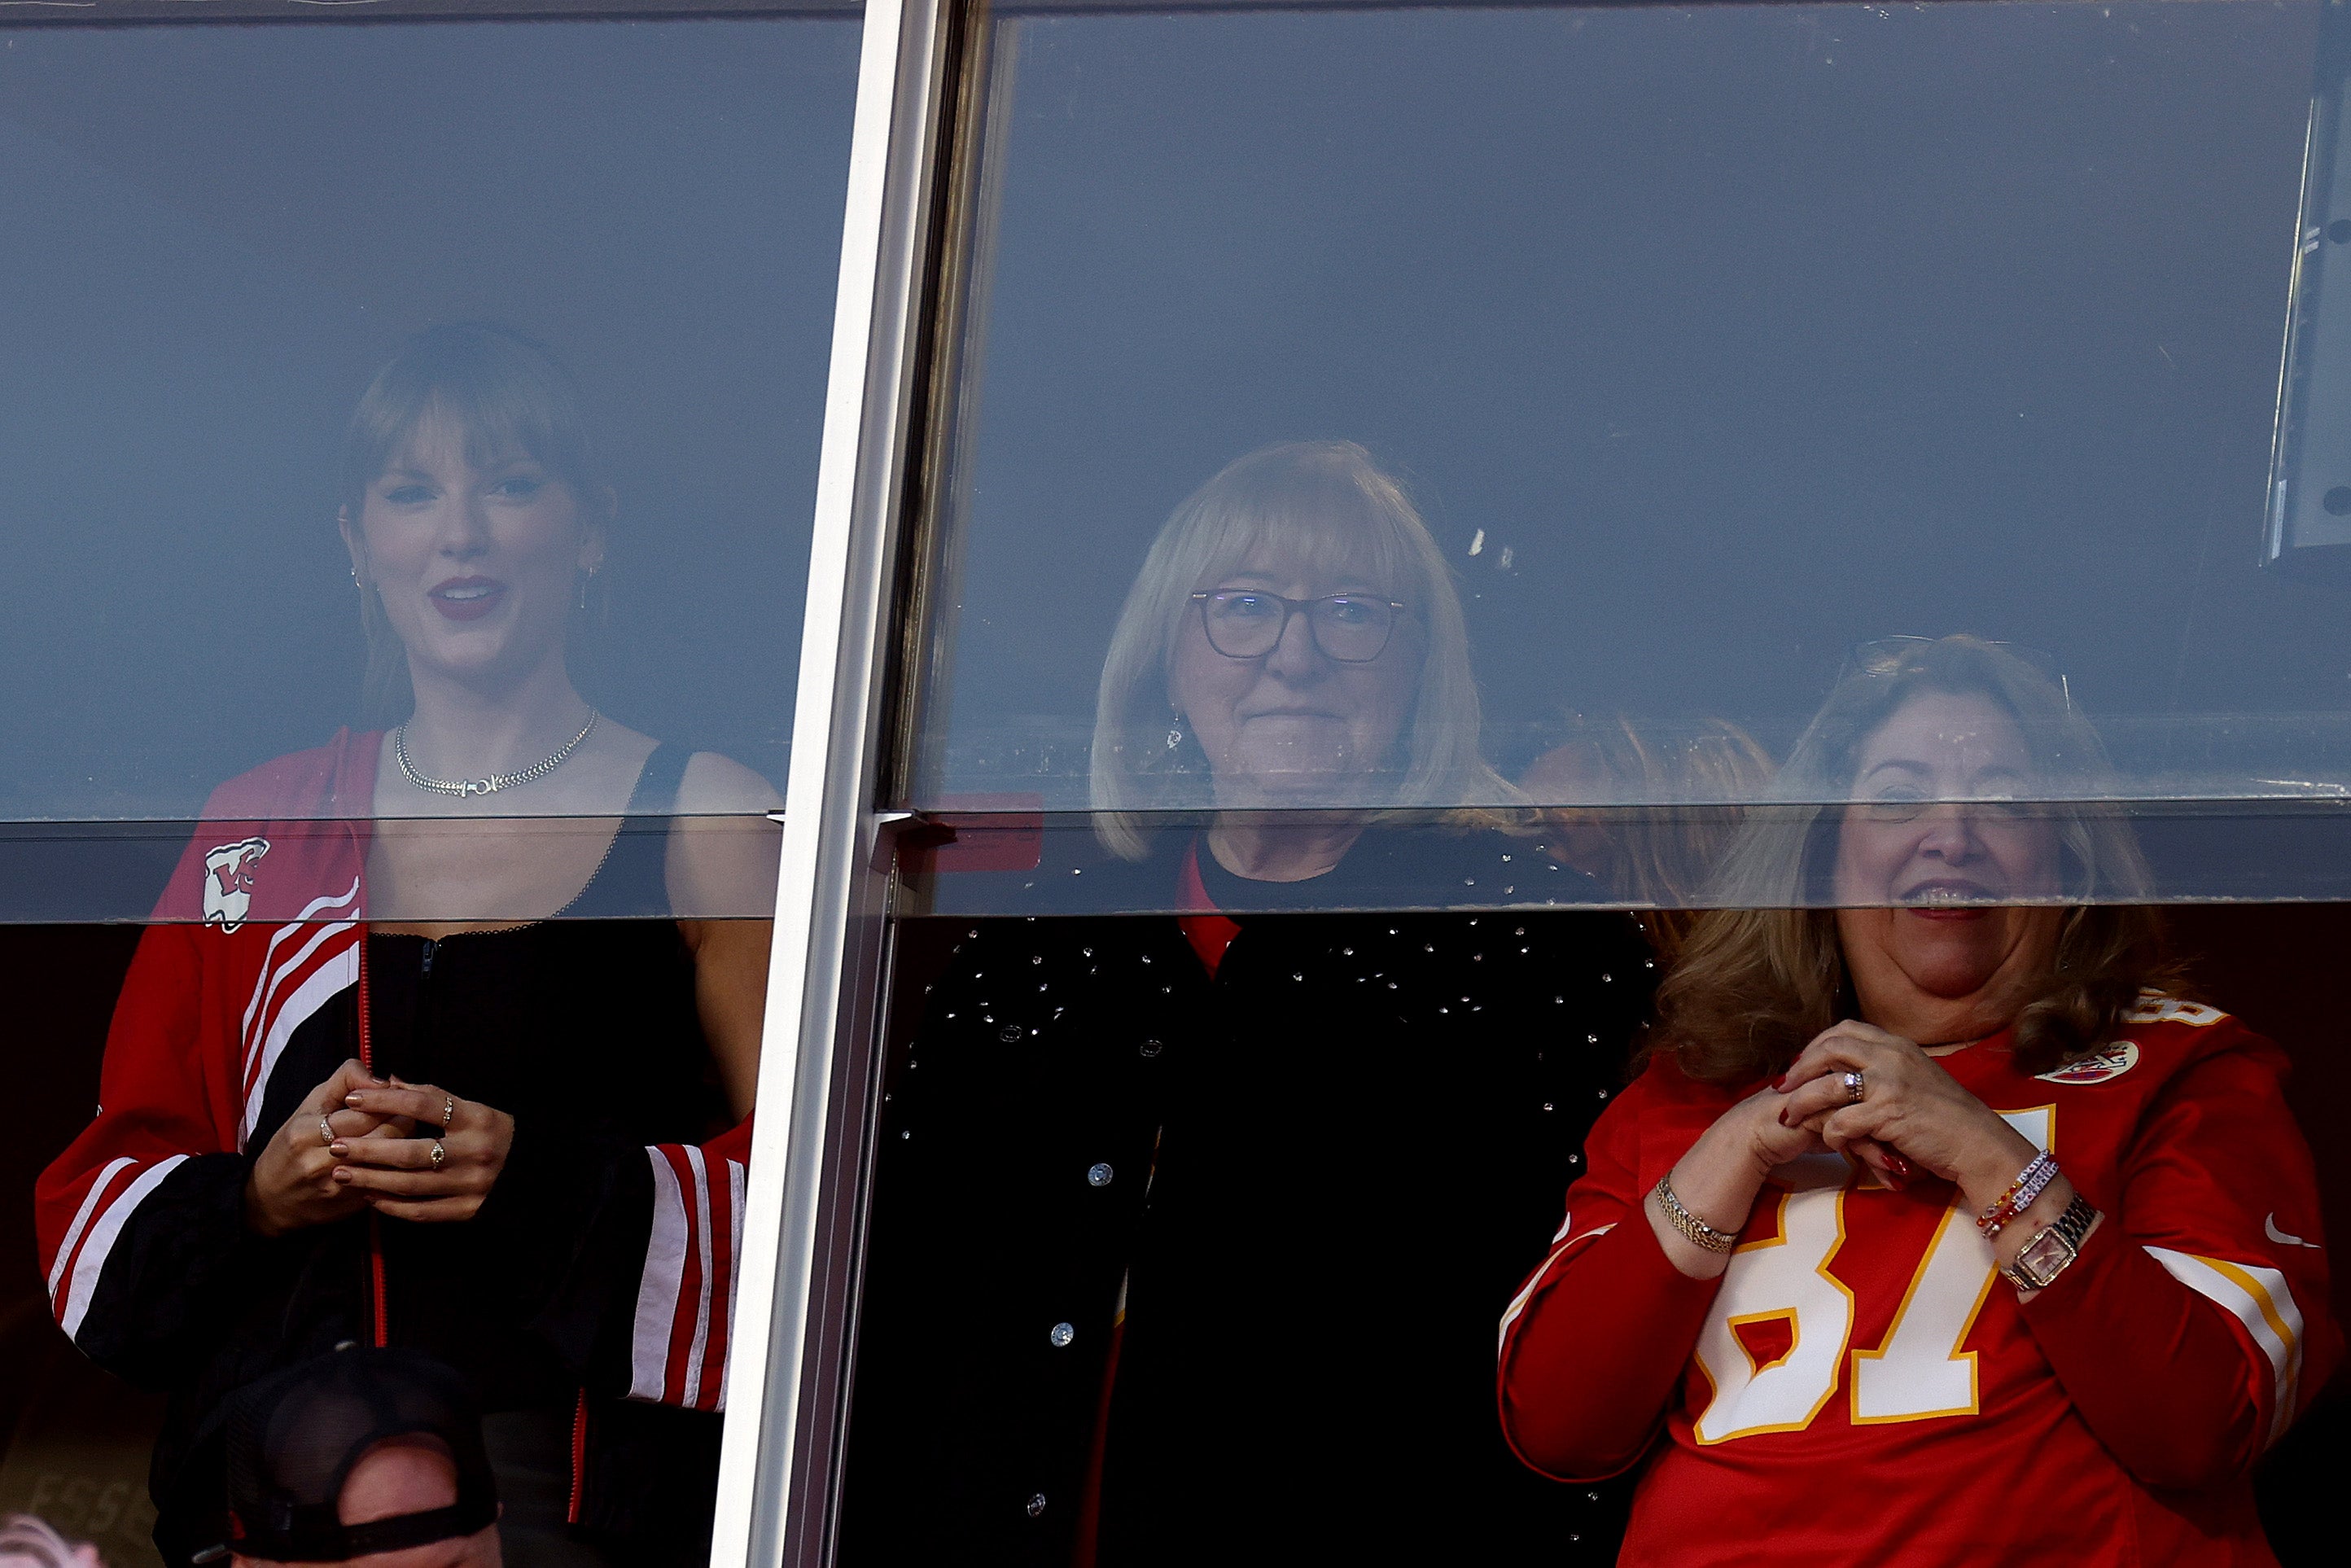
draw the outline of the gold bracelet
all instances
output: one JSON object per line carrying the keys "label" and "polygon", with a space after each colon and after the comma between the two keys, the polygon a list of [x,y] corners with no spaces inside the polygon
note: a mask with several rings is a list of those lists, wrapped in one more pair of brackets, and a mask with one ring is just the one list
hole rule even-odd
{"label": "gold bracelet", "polygon": [[1671,1187],[1669,1176],[1661,1176],[1653,1192],[1669,1223],[1692,1244],[1711,1252],[1725,1253],[1731,1251],[1736,1244],[1736,1234],[1716,1228],[1690,1213],[1679,1201]]}

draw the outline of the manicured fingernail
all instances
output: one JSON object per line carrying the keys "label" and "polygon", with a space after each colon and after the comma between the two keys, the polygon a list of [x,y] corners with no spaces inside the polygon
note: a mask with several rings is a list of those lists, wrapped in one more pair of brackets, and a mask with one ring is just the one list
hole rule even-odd
{"label": "manicured fingernail", "polygon": [[348,1155],[348,1146],[340,1141],[329,1146],[330,1154],[339,1159],[344,1157]]}
{"label": "manicured fingernail", "polygon": [[1888,1166],[1896,1173],[1906,1177],[1912,1174],[1911,1168],[1906,1160],[1898,1155],[1888,1153],[1886,1157]]}
{"label": "manicured fingernail", "polygon": [[1903,1175],[1888,1172],[1881,1173],[1882,1178],[1890,1188],[1896,1191],[1907,1191],[1907,1177]]}
{"label": "manicured fingernail", "polygon": [[352,1173],[349,1168],[338,1167],[333,1172],[333,1179],[340,1183],[347,1184],[351,1180]]}
{"label": "manicured fingernail", "polygon": [[363,1095],[357,1092],[347,1093],[346,1100],[346,1105],[356,1108],[362,1106],[364,1103]]}
{"label": "manicured fingernail", "polygon": [[1784,1127],[1790,1124],[1788,1119],[1788,1110],[1783,1106],[1777,1113],[1777,1118],[1780,1124]]}
{"label": "manicured fingernail", "polygon": [[1784,1093],[1789,1092],[1788,1075],[1784,1073],[1774,1083],[1775,1092]]}

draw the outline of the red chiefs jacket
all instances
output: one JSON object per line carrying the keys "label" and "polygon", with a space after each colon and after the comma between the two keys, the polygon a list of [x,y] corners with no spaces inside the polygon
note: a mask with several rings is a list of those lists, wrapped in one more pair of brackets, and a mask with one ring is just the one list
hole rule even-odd
{"label": "red chiefs jacket", "polygon": [[[36,1197],[40,1256],[56,1321],[87,1354],[131,1380],[186,1396],[157,1458],[160,1506],[171,1467],[225,1380],[252,1374],[274,1351],[253,1343],[219,1347],[220,1302],[269,1289],[319,1292],[319,1278],[344,1276],[313,1251],[292,1276],[277,1261],[246,1255],[239,1228],[248,1146],[276,1130],[258,1124],[276,1067],[303,1023],[330,1006],[350,1007],[364,969],[365,867],[381,735],[344,732],[326,747],[278,758],[216,789],[139,946],[110,1025],[95,1119],[38,1181]],[[556,1356],[583,1389],[571,1516],[593,1522],[601,1514],[585,1414],[599,1399],[712,1411],[723,1409],[749,1122],[710,1142],[659,1144],[567,1181],[561,1212],[521,1216],[541,1258],[561,1257],[534,1305]],[[383,1249],[374,1245],[375,1337],[382,1340]],[[190,1358],[208,1355],[223,1365],[190,1383]],[[364,1222],[352,1221],[344,1245],[368,1248]]]}
{"label": "red chiefs jacket", "polygon": [[1949,1184],[1921,1179],[1896,1192],[1839,1155],[1808,1155],[1772,1173],[1720,1280],[1689,1280],[1667,1261],[1642,1209],[1649,1190],[1740,1092],[1689,1081],[1664,1056],[1600,1118],[1555,1247],[1502,1320],[1499,1387],[1504,1430],[1527,1462],[1562,1479],[1617,1473],[1650,1453],[1620,1562],[1630,1564],[1863,1564],[2274,1565],[2252,1505],[2251,1468],[2339,1362],[2312,1157],[2287,1107],[2284,1055],[2226,1013],[2149,993],[2102,1050],[2036,1077],[2017,1066],[2005,1034],[1941,1060],[1953,1077],[2061,1163],[2106,1219],[2063,1277],[2027,1303],[1993,1271],[1992,1256]]}

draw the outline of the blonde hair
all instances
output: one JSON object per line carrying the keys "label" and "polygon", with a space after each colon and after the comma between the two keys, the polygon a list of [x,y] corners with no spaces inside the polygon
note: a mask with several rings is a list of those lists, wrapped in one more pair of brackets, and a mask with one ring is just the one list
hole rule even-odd
{"label": "blonde hair", "polygon": [[[1776,768],[1769,753],[1740,727],[1720,718],[1704,718],[1689,732],[1659,737],[1622,714],[1603,719],[1573,715],[1567,737],[1537,758],[1520,778],[1520,789],[1538,801],[1538,820],[1553,830],[1593,829],[1603,836],[1605,847],[1593,864],[1578,863],[1614,899],[1653,910],[1644,923],[1662,957],[1674,957],[1698,917],[1692,904],[1734,840],[1750,804],[1767,789]],[[1571,764],[1600,785],[1606,802],[1546,804],[1540,775]]]}
{"label": "blonde hair", "polygon": [[1393,765],[1381,769],[1380,806],[1448,808],[1506,804],[1519,798],[1479,755],[1479,700],[1470,666],[1466,628],[1449,566],[1402,486],[1352,441],[1314,441],[1270,445],[1234,461],[1177,507],[1157,536],[1123,607],[1101,678],[1091,758],[1091,793],[1100,839],[1123,859],[1141,859],[1146,849],[1135,812],[1208,810],[1214,804],[1208,760],[1190,737],[1170,747],[1169,673],[1195,591],[1238,567],[1268,539],[1278,538],[1313,568],[1368,572],[1382,589],[1406,605],[1423,647],[1421,666]]}
{"label": "blonde hair", "polygon": [[2112,773],[2095,729],[2070,707],[2058,685],[2008,650],[1972,636],[1956,635],[1914,645],[1885,666],[1857,671],[1840,683],[1792,752],[1770,792],[1776,803],[1756,809],[1734,841],[1708,894],[1712,907],[1697,921],[1657,997],[1662,1041],[1687,1075],[1714,1082],[1742,1083],[1785,1067],[1813,1036],[1853,1010],[1833,902],[1838,833],[1864,746],[1905,704],[1927,692],[1983,696],[2016,720],[2032,764],[2034,781],[2058,827],[2064,917],[2051,967],[2027,995],[2015,1023],[2016,1054],[2028,1071],[2045,1071],[2107,1039],[2145,988],[2177,991],[2179,974],[2166,952],[2159,917],[2144,904],[2151,879],[2132,830],[2118,814],[2095,804],[2115,795]]}

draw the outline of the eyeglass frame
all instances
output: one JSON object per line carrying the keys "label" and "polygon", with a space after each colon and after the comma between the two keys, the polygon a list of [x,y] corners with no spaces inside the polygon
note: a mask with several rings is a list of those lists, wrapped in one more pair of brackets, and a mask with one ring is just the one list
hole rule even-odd
{"label": "eyeglass frame", "polygon": [[[1933,644],[1944,639],[1915,633],[1896,633],[1854,642],[1846,648],[1845,667],[1866,677],[1882,678],[1898,674],[1902,653],[1910,650]],[[2007,640],[1978,638],[1977,642],[2017,658],[2058,685],[2064,708],[2069,715],[2075,711],[2068,675],[2052,653]],[[1873,650],[1889,651],[1892,654],[1881,664],[1874,664],[1869,656]]]}
{"label": "eyeglass frame", "polygon": [[[1392,643],[1397,619],[1411,614],[1409,604],[1375,594],[1339,593],[1301,601],[1260,589],[1221,589],[1191,592],[1187,600],[1198,609],[1203,632],[1212,651],[1219,656],[1241,662],[1268,657],[1280,647],[1292,616],[1306,614],[1311,640],[1318,653],[1334,663],[1359,665],[1375,662]],[[1233,654],[1217,645],[1208,618],[1209,601],[1221,594],[1245,595],[1279,602],[1284,607],[1283,620],[1273,639],[1264,651],[1254,654]],[[1322,642],[1318,622],[1308,612],[1317,605],[1345,601],[1384,604],[1393,614],[1380,646],[1371,653],[1357,659],[1332,653]]]}

